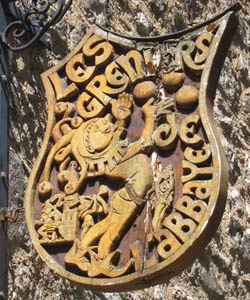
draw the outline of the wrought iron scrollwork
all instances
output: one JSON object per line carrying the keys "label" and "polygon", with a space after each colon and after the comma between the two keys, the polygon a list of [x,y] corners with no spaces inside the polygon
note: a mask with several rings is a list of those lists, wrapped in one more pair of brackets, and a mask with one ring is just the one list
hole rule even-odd
{"label": "wrought iron scrollwork", "polygon": [[8,5],[8,10],[11,14],[11,15],[17,19],[9,24],[1,35],[1,42],[7,46],[11,51],[17,51],[22,50],[28,47],[41,38],[48,45],[48,36],[44,39],[44,35],[48,30],[52,26],[59,22],[62,18],[72,3],[72,0],[31,0],[25,5],[22,0],[18,7],[12,0]]}

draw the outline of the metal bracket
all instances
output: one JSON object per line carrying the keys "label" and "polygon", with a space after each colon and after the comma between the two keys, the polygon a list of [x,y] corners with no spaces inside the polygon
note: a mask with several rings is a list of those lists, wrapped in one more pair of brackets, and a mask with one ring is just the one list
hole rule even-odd
{"label": "metal bracket", "polygon": [[[66,0],[48,0],[40,1],[32,0],[29,8],[23,4],[23,9],[17,7],[14,0],[10,0],[9,3],[3,3],[5,11],[9,13],[15,20],[10,23],[4,30],[0,35],[0,40],[9,50],[14,51],[19,51],[24,49],[32,45],[35,41],[39,40],[44,43],[47,48],[51,49],[51,45],[50,36],[47,32],[49,28],[59,22],[62,18],[72,3],[72,0],[64,1]],[[27,33],[31,34],[32,36],[27,36]]]}
{"label": "metal bracket", "polygon": [[[6,207],[2,208],[0,208],[0,222],[4,222],[9,221],[13,223],[15,223],[17,220],[19,216],[19,213],[24,211],[24,208],[23,207],[19,208],[16,208],[12,214],[8,214],[8,208]],[[1,300],[1,297],[0,299]]]}
{"label": "metal bracket", "polygon": [[185,34],[186,34],[195,30],[197,30],[204,26],[216,21],[217,20],[225,15],[229,12],[237,12],[241,9],[241,5],[240,3],[236,3],[226,9],[221,13],[220,13],[208,20],[202,23],[196,25],[192,27],[169,34],[165,35],[157,36],[152,36],[148,37],[144,36],[145,37],[133,36],[129,36],[117,33],[106,28],[96,23],[96,26],[100,28],[109,34],[123,38],[136,41],[137,42],[156,42],[161,43],[166,40],[175,39],[179,38]]}

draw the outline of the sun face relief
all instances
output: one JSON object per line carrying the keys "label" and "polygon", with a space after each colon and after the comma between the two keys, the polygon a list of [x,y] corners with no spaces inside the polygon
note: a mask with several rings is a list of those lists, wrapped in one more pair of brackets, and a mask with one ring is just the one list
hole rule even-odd
{"label": "sun face relief", "polygon": [[40,255],[62,275],[89,288],[107,291],[134,289],[147,286],[146,281],[154,284],[165,280],[185,267],[209,240],[213,232],[214,224],[218,223],[223,210],[226,193],[226,176],[224,162],[212,123],[206,96],[211,90],[211,82],[218,74],[212,74],[218,57],[217,53],[233,21],[233,12],[209,25],[200,26],[186,34],[180,35],[175,39],[162,39],[160,43],[149,41],[136,42],[132,39],[122,38],[93,27],[72,53],[57,66],[41,75],[47,92],[50,116],[42,150],[31,176],[26,195],[26,215],[31,237]]}
{"label": "sun face relief", "polygon": [[113,137],[114,131],[116,126],[112,124],[109,119],[105,118],[101,118],[96,120],[92,123],[94,123],[89,131],[87,129],[87,137],[84,139],[88,140],[88,146],[91,152],[100,152],[105,149],[106,149],[109,144],[110,144]]}

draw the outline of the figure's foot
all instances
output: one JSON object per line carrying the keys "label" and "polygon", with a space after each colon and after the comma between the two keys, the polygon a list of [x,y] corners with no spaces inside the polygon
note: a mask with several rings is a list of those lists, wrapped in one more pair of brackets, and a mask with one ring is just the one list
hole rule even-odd
{"label": "figure's foot", "polygon": [[65,263],[69,265],[74,265],[78,267],[81,271],[87,272],[90,266],[90,263],[86,255],[89,251],[90,249],[87,248],[83,249],[82,249],[78,247],[79,241],[75,241],[72,247],[69,252],[65,255],[64,260]]}
{"label": "figure's foot", "polygon": [[118,260],[120,254],[120,250],[113,251],[112,253],[108,254],[105,258],[101,259],[98,256],[96,252],[97,248],[96,246],[83,249],[77,248],[77,242],[75,242],[73,246],[69,252],[65,256],[64,260],[66,264],[71,265],[77,266],[82,272],[87,272],[89,277],[95,277],[101,275],[112,278],[121,276],[127,273],[129,269],[130,269],[134,262],[133,258],[129,259],[129,261],[123,266],[115,266],[113,263]]}
{"label": "figure's foot", "polygon": [[90,267],[88,271],[88,275],[91,277],[95,277],[101,275],[103,275],[109,277],[118,277],[123,275],[127,273],[127,272],[133,264],[134,262],[133,258],[130,258],[128,262],[123,266],[116,266],[112,264],[114,259],[115,261],[119,255],[120,257],[120,250],[117,250],[109,254],[103,259],[98,259],[96,254],[95,252],[93,256],[93,252],[90,251],[91,263]]}

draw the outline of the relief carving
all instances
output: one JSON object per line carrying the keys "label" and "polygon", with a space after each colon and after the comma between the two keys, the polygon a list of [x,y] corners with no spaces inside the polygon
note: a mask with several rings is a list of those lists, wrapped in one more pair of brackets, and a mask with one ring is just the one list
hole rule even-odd
{"label": "relief carving", "polygon": [[35,206],[33,238],[37,240],[37,247],[51,254],[63,270],[65,276],[83,284],[104,287],[108,282],[121,284],[122,280],[134,282],[165,269],[170,264],[177,266],[178,260],[202,233],[211,215],[220,192],[220,159],[212,129],[207,125],[211,122],[206,113],[207,106],[204,94],[206,87],[202,80],[203,72],[209,72],[207,62],[224,30],[218,21],[209,26],[205,25],[189,34],[157,44],[145,41],[137,44],[127,40],[123,46],[123,40],[94,29],[88,33],[77,49],[57,67],[43,75],[49,101],[51,117],[42,154],[43,164],[36,172],[32,187]]}
{"label": "relief carving", "polygon": [[[168,257],[169,253],[180,246],[167,229],[183,242],[187,241],[189,236],[196,228],[197,217],[194,208],[200,207],[200,211],[204,211],[205,203],[190,204],[183,207],[180,197],[174,206],[175,173],[171,163],[155,175],[149,156],[154,152],[162,151],[167,154],[172,149],[177,147],[178,134],[183,144],[190,146],[183,152],[187,159],[182,162],[183,173],[182,178],[184,199],[190,199],[187,195],[194,195],[199,199],[204,199],[208,192],[208,181],[193,181],[198,177],[212,175],[213,168],[209,166],[200,168],[195,164],[202,150],[196,148],[195,160],[187,161],[194,153],[190,147],[202,144],[202,137],[196,133],[200,124],[199,116],[191,113],[178,127],[176,119],[178,105],[189,110],[194,108],[193,103],[198,101],[198,96],[192,96],[197,88],[183,85],[186,77],[182,66],[177,64],[173,49],[169,50],[171,57],[164,62],[171,65],[171,72],[162,75],[162,88],[158,89],[154,79],[149,80],[145,74],[146,63],[142,54],[136,50],[132,50],[110,62],[115,52],[114,47],[97,36],[92,35],[83,47],[82,51],[74,56],[65,66],[65,75],[69,84],[64,90],[57,73],[52,74],[50,78],[54,84],[58,102],[55,106],[55,114],[58,120],[52,129],[54,144],[47,157],[43,175],[38,191],[40,198],[44,200],[52,192],[51,173],[54,167],[58,170],[55,182],[61,192],[51,196],[43,205],[40,219],[35,223],[41,244],[70,244],[71,248],[64,257],[65,265],[75,266],[90,277],[99,276],[116,277],[125,274],[131,269],[139,270],[143,264],[142,245],[137,239],[131,246],[131,252],[125,263],[116,265],[123,250],[118,247],[120,242],[150,198],[152,233],[148,234],[149,243],[157,245],[157,254],[162,258]],[[111,182],[119,180],[122,184],[110,197],[108,186],[102,185],[96,194],[84,196],[84,191],[89,179],[99,180],[102,175]],[[144,125],[137,140],[130,142],[127,134],[135,106]],[[194,62],[199,63],[204,62],[207,54],[203,40],[210,41],[210,33],[201,35],[197,38],[196,43],[187,41],[185,45],[189,43],[193,52],[196,46],[200,51]],[[85,89],[74,102],[67,102],[78,89],[77,84],[85,84]],[[182,55],[184,63],[190,67],[194,67],[187,55],[182,42]],[[166,93],[176,91],[175,101]],[[91,58],[94,65],[85,66],[85,61]],[[95,75],[101,64],[103,74]],[[191,218],[183,220],[182,212],[186,213]],[[126,92],[130,84],[134,85],[130,93]],[[174,207],[181,212],[171,212]],[[161,58],[160,47],[157,55]],[[148,49],[146,58],[150,59]]]}

